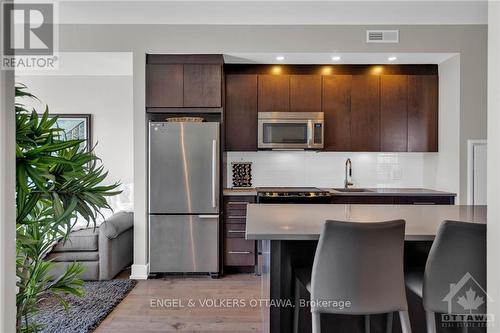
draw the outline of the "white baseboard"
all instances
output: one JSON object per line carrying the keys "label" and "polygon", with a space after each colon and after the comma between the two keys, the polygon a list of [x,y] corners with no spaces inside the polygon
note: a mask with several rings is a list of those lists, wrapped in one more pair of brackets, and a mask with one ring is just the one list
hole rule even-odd
{"label": "white baseboard", "polygon": [[133,264],[131,268],[131,274],[130,279],[139,280],[144,280],[148,279],[149,268],[149,264],[144,265],[134,264]]}

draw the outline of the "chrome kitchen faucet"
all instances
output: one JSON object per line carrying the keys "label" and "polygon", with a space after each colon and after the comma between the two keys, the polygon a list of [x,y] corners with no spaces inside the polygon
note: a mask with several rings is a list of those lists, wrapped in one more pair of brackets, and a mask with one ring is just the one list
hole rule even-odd
{"label": "chrome kitchen faucet", "polygon": [[352,163],[350,158],[347,158],[345,165],[345,173],[344,188],[349,188],[349,187],[354,185],[354,183],[352,181]]}

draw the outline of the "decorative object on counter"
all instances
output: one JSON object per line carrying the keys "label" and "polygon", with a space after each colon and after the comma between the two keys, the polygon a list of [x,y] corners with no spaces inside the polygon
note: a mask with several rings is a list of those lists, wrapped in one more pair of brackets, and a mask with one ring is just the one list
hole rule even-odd
{"label": "decorative object on counter", "polygon": [[164,119],[169,122],[204,122],[204,118],[200,117],[171,117]]}
{"label": "decorative object on counter", "polygon": [[252,187],[251,162],[232,162],[232,188],[247,188]]}

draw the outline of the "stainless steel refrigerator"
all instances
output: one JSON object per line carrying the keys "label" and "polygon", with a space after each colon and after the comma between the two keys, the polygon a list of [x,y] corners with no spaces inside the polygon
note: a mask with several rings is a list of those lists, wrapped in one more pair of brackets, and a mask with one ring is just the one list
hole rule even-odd
{"label": "stainless steel refrigerator", "polygon": [[151,273],[164,272],[205,272],[213,274],[218,273],[219,243],[219,123],[215,122],[149,122],[149,256]]}

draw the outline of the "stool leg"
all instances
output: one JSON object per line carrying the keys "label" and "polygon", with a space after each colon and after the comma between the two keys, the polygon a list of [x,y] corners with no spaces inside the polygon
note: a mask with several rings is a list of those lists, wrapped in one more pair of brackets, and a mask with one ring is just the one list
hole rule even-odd
{"label": "stool leg", "polygon": [[400,311],[399,314],[400,319],[401,323],[402,332],[405,333],[411,333],[411,326],[408,312],[406,311]]}
{"label": "stool leg", "polygon": [[365,329],[365,333],[370,333],[370,315],[365,315],[364,317]]}
{"label": "stool leg", "polygon": [[320,313],[316,312],[313,312],[312,315],[312,333],[321,333],[321,332]]}
{"label": "stool leg", "polygon": [[299,331],[298,326],[299,326],[300,306],[299,308],[300,294],[300,282],[298,278],[295,278],[295,284],[294,297],[295,305],[294,310],[293,327],[293,331],[294,333],[298,333]]}
{"label": "stool leg", "polygon": [[427,332],[430,333],[436,333],[436,327],[435,316],[434,312],[432,312],[426,311],[426,318]]}
{"label": "stool leg", "polygon": [[386,332],[387,333],[392,333],[393,319],[393,312],[391,312],[387,314]]}

